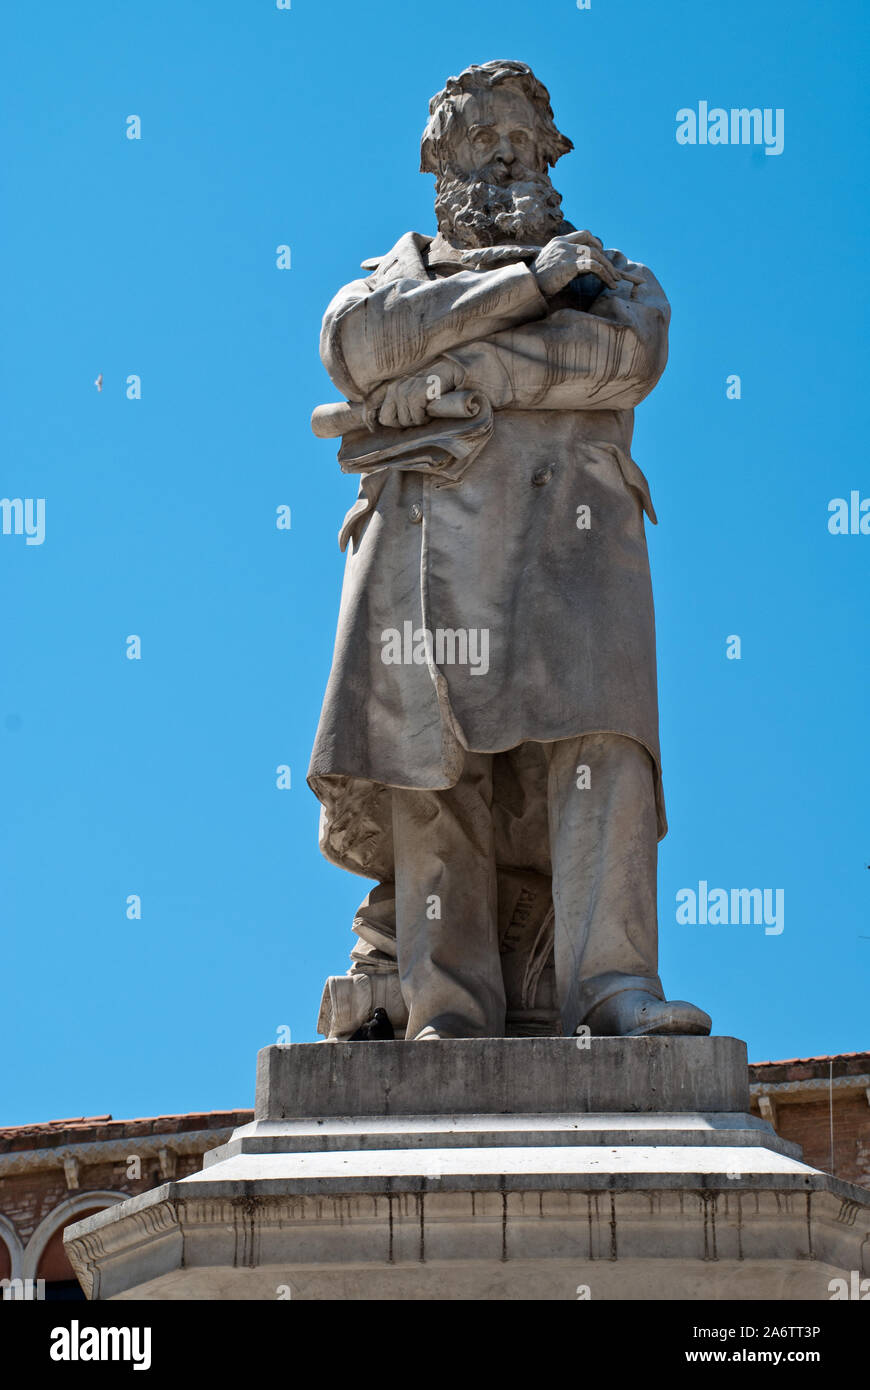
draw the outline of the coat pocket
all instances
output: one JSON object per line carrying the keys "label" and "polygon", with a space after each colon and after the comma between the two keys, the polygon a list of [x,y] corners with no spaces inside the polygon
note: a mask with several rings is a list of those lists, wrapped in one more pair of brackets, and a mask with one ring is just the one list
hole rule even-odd
{"label": "coat pocket", "polygon": [[351,539],[357,542],[366,521],[375,510],[380,497],[388,478],[388,470],[383,468],[361,477],[357,500],[347,513],[340,529],[338,538],[340,550],[344,551]]}
{"label": "coat pocket", "polygon": [[606,451],[614,456],[617,462],[624,481],[628,487],[636,491],[640,497],[643,509],[652,524],[657,524],[657,517],[652,501],[649,486],[645,475],[637,464],[628,453],[613,444],[596,441],[595,447]]}
{"label": "coat pocket", "polygon": [[351,539],[355,539],[358,534],[364,520],[373,510],[373,504],[366,496],[360,496],[347,513],[339,531],[338,540],[340,550],[344,552]]}

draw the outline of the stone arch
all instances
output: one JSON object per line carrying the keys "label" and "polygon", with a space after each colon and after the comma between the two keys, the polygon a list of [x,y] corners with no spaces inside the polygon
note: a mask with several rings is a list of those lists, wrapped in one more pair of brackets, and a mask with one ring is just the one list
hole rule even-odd
{"label": "stone arch", "polygon": [[104,1209],[128,1199],[129,1194],[100,1190],[79,1192],[61,1202],[46,1216],[33,1233],[24,1251],[22,1277],[36,1279],[41,1259],[51,1239],[67,1225],[84,1213]]}
{"label": "stone arch", "polygon": [[0,1260],[0,1277],[7,1277],[11,1279],[23,1277],[24,1248],[15,1228],[9,1220],[0,1214],[0,1241],[8,1253],[8,1259],[9,1267],[8,1271],[3,1267],[5,1261]]}

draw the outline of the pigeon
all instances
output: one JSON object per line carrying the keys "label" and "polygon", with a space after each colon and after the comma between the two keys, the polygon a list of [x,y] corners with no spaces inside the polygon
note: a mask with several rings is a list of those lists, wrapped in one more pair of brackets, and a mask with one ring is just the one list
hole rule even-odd
{"label": "pigeon", "polygon": [[378,1007],[371,1018],[360,1026],[350,1037],[349,1041],[395,1040],[394,1030],[385,1008]]}
{"label": "pigeon", "polygon": [[101,372],[95,380],[94,384],[97,388],[98,392],[102,392],[103,375]]}

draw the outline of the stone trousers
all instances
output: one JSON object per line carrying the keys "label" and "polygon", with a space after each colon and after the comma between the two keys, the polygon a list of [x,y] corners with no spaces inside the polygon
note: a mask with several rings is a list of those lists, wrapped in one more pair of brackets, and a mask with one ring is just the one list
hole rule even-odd
{"label": "stone trousers", "polygon": [[[549,869],[552,875],[556,987],[564,1034],[572,1035],[597,1006],[621,990],[641,988],[664,999],[658,972],[656,883],[657,871],[657,826],[652,758],[637,740],[614,734],[594,734],[534,746],[545,762]],[[493,760],[504,755],[468,752],[459,782],[443,791],[392,789],[397,949],[400,983],[410,1014],[406,1037],[412,1039],[428,1026],[444,1037],[505,1036],[505,997],[498,943],[493,785]]]}

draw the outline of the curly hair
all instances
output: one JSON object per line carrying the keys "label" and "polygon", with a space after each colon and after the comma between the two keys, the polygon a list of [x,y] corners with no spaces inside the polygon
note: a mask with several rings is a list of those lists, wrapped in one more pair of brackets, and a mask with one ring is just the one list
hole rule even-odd
{"label": "curly hair", "polygon": [[451,127],[457,113],[455,97],[475,91],[488,90],[503,84],[521,91],[530,101],[536,116],[540,148],[548,166],[553,166],[562,155],[573,149],[573,144],[556,126],[547,89],[534,75],[530,67],[524,63],[506,60],[496,60],[480,65],[471,65],[456,77],[449,77],[444,88],[432,98],[429,104],[429,118],[421,140],[421,171],[439,175],[449,162],[452,144]]}

